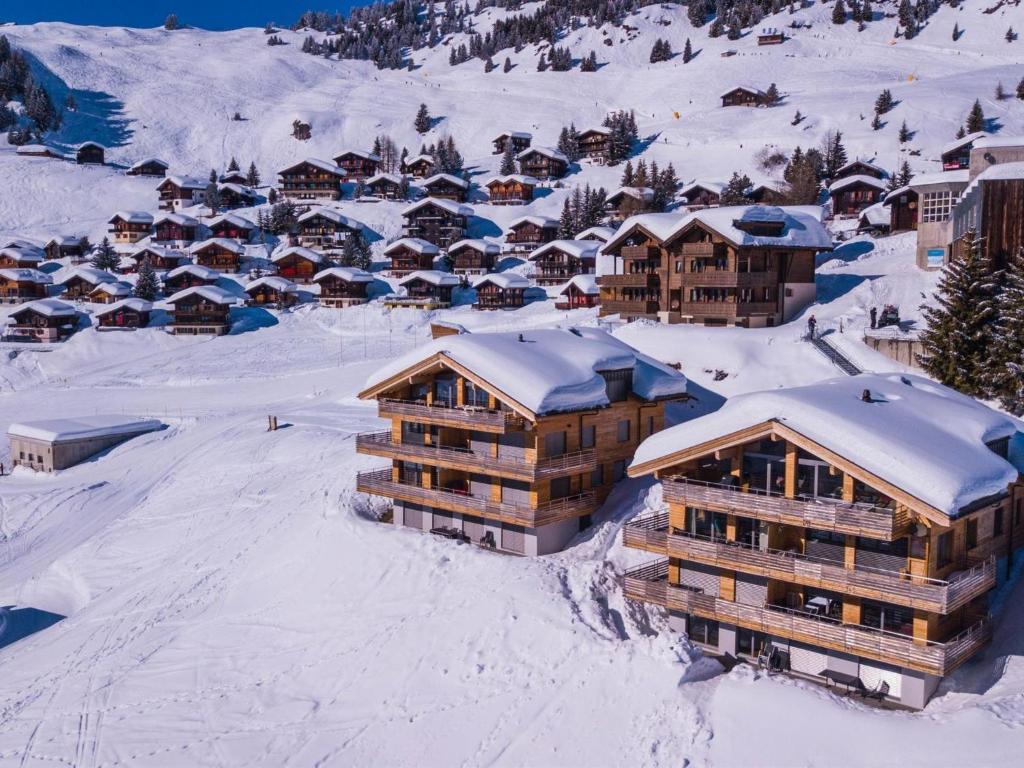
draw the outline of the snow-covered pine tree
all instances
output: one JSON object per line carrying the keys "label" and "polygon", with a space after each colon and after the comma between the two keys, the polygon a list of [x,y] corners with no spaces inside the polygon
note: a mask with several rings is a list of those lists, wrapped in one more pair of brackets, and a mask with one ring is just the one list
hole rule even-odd
{"label": "snow-covered pine tree", "polygon": [[516,157],[512,142],[507,141],[503,152],[500,167],[500,173],[504,175],[514,174],[516,170]]}
{"label": "snow-covered pine tree", "polygon": [[596,72],[598,68],[598,64],[596,54],[596,52],[592,50],[587,57],[584,58],[581,63],[581,72]]}
{"label": "snow-covered pine tree", "polygon": [[997,314],[995,337],[993,341],[991,366],[992,394],[999,397],[1002,407],[1017,417],[1024,415],[1024,248],[1008,259],[1003,282],[996,304]]}
{"label": "snow-covered pine tree", "polygon": [[781,101],[781,96],[776,84],[772,82],[765,93],[765,100],[768,106],[777,106]]}
{"label": "snow-covered pine tree", "polygon": [[166,17],[163,25],[165,30],[172,31],[179,29],[179,22],[178,18],[175,14],[171,13]]}
{"label": "snow-covered pine tree", "polygon": [[370,248],[365,239],[361,230],[348,234],[344,242],[342,254],[342,265],[367,270],[371,267],[372,259]]}
{"label": "snow-covered pine tree", "polygon": [[997,83],[997,85],[994,94],[995,99],[998,101],[1006,100],[1007,96],[1005,89],[1001,81]]}
{"label": "snow-covered pine tree", "polygon": [[833,8],[831,17],[832,23],[838,25],[845,24],[846,20],[846,8],[843,0],[837,0]]}
{"label": "snow-covered pine tree", "polygon": [[976,99],[968,115],[965,125],[966,133],[968,134],[983,131],[985,130],[985,116],[979,100]]}
{"label": "snow-covered pine tree", "polygon": [[261,178],[258,170],[256,167],[254,162],[251,162],[246,175],[246,182],[249,187],[256,188],[261,184]]}
{"label": "snow-covered pine tree", "polygon": [[988,258],[984,255],[982,242],[973,230],[965,235],[961,254],[954,257],[944,270],[935,293],[936,306],[922,306],[922,313],[928,325],[920,338],[922,349],[919,361],[924,369],[942,383],[973,396],[986,396],[990,388],[991,348],[994,339],[997,314],[996,302],[999,276],[994,273]]}
{"label": "snow-covered pine tree", "polygon": [[133,290],[133,295],[138,298],[148,301],[153,301],[159,292],[160,286],[158,278],[150,260],[149,256],[145,256],[142,261],[139,268],[137,280]]}
{"label": "snow-covered pine tree", "polygon": [[424,134],[430,130],[432,121],[427,107],[425,103],[421,103],[414,120],[414,127],[417,132],[421,134]]}
{"label": "snow-covered pine tree", "polygon": [[564,239],[570,239],[575,235],[577,231],[574,227],[574,222],[569,198],[567,197],[563,205],[559,220],[559,238]]}
{"label": "snow-covered pine tree", "polygon": [[901,125],[898,135],[898,140],[900,144],[906,143],[911,139],[912,134],[907,125],[905,119]]}
{"label": "snow-covered pine tree", "polygon": [[871,124],[872,129],[876,131],[880,130],[883,126],[880,116],[876,113],[873,117]]}
{"label": "snow-covered pine tree", "polygon": [[91,259],[91,266],[97,269],[110,272],[116,271],[120,263],[120,259],[109,242],[109,238],[105,236],[99,245],[94,249]]}

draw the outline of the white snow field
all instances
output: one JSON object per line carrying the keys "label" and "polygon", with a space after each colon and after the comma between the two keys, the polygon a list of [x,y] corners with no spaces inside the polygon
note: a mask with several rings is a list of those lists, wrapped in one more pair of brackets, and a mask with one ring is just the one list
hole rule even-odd
{"label": "white snow field", "polygon": [[[381,427],[373,405],[354,397],[372,373],[428,342],[430,319],[454,321],[475,332],[597,325],[594,311],[559,312],[544,302],[510,313],[389,311],[375,304],[347,309],[240,310],[231,336],[201,340],[168,336],[160,327],[126,334],[84,330],[54,348],[0,344],[0,430],[15,422],[112,414],[161,420],[167,426],[66,471],[44,476],[21,470],[0,480],[0,601],[10,622],[30,608],[67,618],[0,649],[0,766],[47,766],[921,766],[1018,764],[1024,743],[1024,611],[1016,577],[996,596],[997,632],[991,647],[947,681],[923,713],[882,712],[801,682],[738,667],[727,673],[668,629],[659,611],[625,603],[616,574],[648,556],[621,547],[621,523],[660,504],[660,493],[647,481],[622,482],[589,528],[562,554],[529,560],[496,555],[374,522],[374,502],[354,494],[355,473],[381,461],[354,454],[354,434]],[[57,138],[67,145],[95,138],[122,167],[152,155],[201,178],[235,154],[244,167],[254,159],[266,182],[292,161],[366,148],[378,132],[419,151],[411,120],[421,100],[442,120],[426,139],[450,132],[483,179],[498,169],[488,141],[502,130],[529,130],[538,144],[553,144],[562,124],[587,125],[614,108],[636,108],[647,161],[673,162],[684,181],[755,171],[754,155],[764,146],[816,145],[826,129],[841,128],[849,151],[891,168],[906,155],[915,171],[937,170],[938,147],[950,139],[976,97],[1005,134],[1024,133],[1024,101],[991,99],[998,80],[1010,90],[1024,74],[1024,43],[1005,44],[1005,27],[1024,30],[1022,7],[967,0],[959,9],[943,7],[914,41],[890,39],[895,20],[833,28],[826,4],[798,11],[795,18],[814,22],[781,47],[757,48],[752,38],[710,40],[687,24],[683,6],[650,6],[628,22],[639,31],[580,29],[569,36],[573,51],[598,50],[599,72],[536,73],[531,48],[512,56],[516,69],[484,75],[478,62],[447,68],[447,48],[428,54],[415,72],[390,72],[301,54],[302,33],[281,32],[287,46],[267,47],[261,29],[225,33],[87,28],[56,24],[1,28],[59,94],[74,87],[79,106]],[[787,327],[753,330],[631,324],[615,336],[661,362],[681,364],[697,402],[669,409],[676,422],[715,409],[731,395],[833,378],[839,371],[801,339],[806,314]],[[97,240],[117,209],[156,211],[155,181],[53,160],[21,157],[0,145],[0,238],[85,234]],[[857,341],[870,307],[897,302],[905,319],[915,319],[938,279],[913,267],[913,236],[851,240],[822,261],[814,315],[866,370],[900,370]],[[474,237],[497,237],[508,221],[526,213],[557,215],[566,190],[556,189],[527,208],[475,205]],[[720,110],[716,96],[732,84],[773,82],[788,95],[784,107]],[[375,250],[400,232],[399,203],[338,205],[380,235]],[[693,62],[646,63],[654,37],[667,37],[678,52],[687,36],[701,52]],[[875,96],[887,86],[900,103],[877,134],[868,126]],[[566,181],[617,187],[621,169],[586,166]],[[914,132],[915,156],[900,152],[895,133],[904,118]],[[299,143],[288,135],[296,117],[312,122],[313,140]],[[949,38],[954,21],[966,33],[955,46]],[[266,432],[268,414],[285,428]],[[764,24],[788,26],[786,12]],[[809,118],[791,127],[796,108]]]}

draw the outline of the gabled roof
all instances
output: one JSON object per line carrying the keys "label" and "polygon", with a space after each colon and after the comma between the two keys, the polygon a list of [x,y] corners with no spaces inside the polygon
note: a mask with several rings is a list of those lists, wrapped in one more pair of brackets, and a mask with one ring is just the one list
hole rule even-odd
{"label": "gabled roof", "polygon": [[860,212],[859,220],[865,222],[869,225],[874,226],[889,226],[891,219],[891,215],[890,211],[883,202],[879,202],[867,207]]}
{"label": "gabled roof", "polygon": [[582,231],[576,234],[574,240],[584,240],[594,238],[602,242],[608,242],[615,233],[615,229],[611,227],[601,226],[593,226]]}
{"label": "gabled roof", "polygon": [[189,263],[175,268],[171,270],[166,274],[166,278],[172,279],[184,274],[190,274],[204,280],[217,281],[220,277],[220,273],[216,270],[200,265]]}
{"label": "gabled roof", "polygon": [[63,246],[77,246],[88,240],[83,236],[70,236],[64,235],[53,237],[48,241],[46,242],[45,247],[48,247],[52,245]]}
{"label": "gabled roof", "polygon": [[539,154],[554,160],[560,161],[568,165],[569,161],[568,157],[560,151],[551,147],[541,146],[534,146],[524,150],[517,155],[517,159],[521,160],[535,153]]}
{"label": "gabled roof", "polygon": [[278,263],[289,257],[296,257],[310,262],[314,264],[319,264],[323,262],[324,258],[322,254],[309,248],[300,246],[290,246],[272,255],[271,260],[274,263]]}
{"label": "gabled roof", "polygon": [[87,148],[95,148],[106,151],[106,147],[102,145],[97,142],[89,140],[79,144],[75,149],[80,150]]}
{"label": "gabled roof", "polygon": [[[1016,468],[987,447],[986,443],[1017,433],[1015,421],[964,395],[921,376],[889,374],[859,374],[805,386],[756,392],[731,398],[718,411],[669,428],[645,440],[637,450],[629,474],[643,474],[678,463],[678,456],[765,423],[797,433],[858,469],[864,481],[873,475],[943,515],[952,516],[973,502],[1003,493],[1018,476]],[[868,390],[870,401],[861,400],[863,391]]]}
{"label": "gabled roof", "polygon": [[146,165],[158,165],[166,170],[170,167],[168,163],[157,158],[147,158],[134,163],[130,168],[130,170],[136,170]]}
{"label": "gabled roof", "polygon": [[175,212],[165,212],[158,215],[153,222],[154,226],[167,222],[184,227],[197,227],[199,224],[198,220],[191,216]]}
{"label": "gabled roof", "polygon": [[342,152],[333,158],[336,163],[339,163],[342,158],[351,155],[366,160],[379,163],[380,161],[380,156],[369,152],[356,149],[350,149]]}
{"label": "gabled roof", "polygon": [[150,213],[142,211],[117,211],[108,221],[108,223],[113,223],[119,219],[127,223],[152,225],[153,221],[153,217]]}
{"label": "gabled roof", "polygon": [[194,286],[180,291],[165,300],[167,304],[173,304],[191,296],[197,295],[207,300],[220,305],[232,305],[236,303],[236,297],[232,294],[221,288],[211,285],[206,285],[202,286]]}
{"label": "gabled roof", "polygon": [[653,200],[654,194],[654,189],[647,187],[634,187],[620,187],[609,195],[606,200],[609,204],[620,198],[629,197],[642,202],[649,202]]}
{"label": "gabled roof", "polygon": [[365,181],[365,186],[371,186],[385,182],[400,186],[403,182],[403,177],[392,173],[378,172]]}
{"label": "gabled roof", "polygon": [[13,282],[28,282],[45,285],[52,284],[52,278],[48,275],[38,270],[30,268],[5,268],[0,270],[0,277]]}
{"label": "gabled roof", "polygon": [[528,132],[518,131],[504,131],[496,135],[492,141],[497,141],[503,138],[510,137],[508,138],[532,139],[532,134]]}
{"label": "gabled roof", "polygon": [[94,415],[74,418],[52,419],[12,424],[8,430],[8,435],[50,442],[77,440],[118,435],[131,435],[154,431],[162,428],[163,424],[156,420],[131,418],[121,415]]}
{"label": "gabled roof", "polygon": [[484,254],[495,255],[501,252],[501,245],[486,240],[477,238],[478,239],[466,239],[460,240],[450,245],[447,249],[449,253],[464,248],[469,248]]}
{"label": "gabled roof", "polygon": [[279,172],[281,174],[286,173],[295,169],[304,164],[309,164],[319,169],[338,176],[344,176],[344,170],[333,163],[315,158],[306,158],[286,168]]}
{"label": "gabled roof", "polygon": [[256,225],[252,222],[240,215],[231,212],[227,212],[210,219],[207,226],[211,228],[221,224],[228,224],[238,228],[256,229]]}
{"label": "gabled roof", "polygon": [[517,183],[529,186],[536,186],[540,184],[540,181],[534,177],[520,174],[508,174],[506,175],[498,175],[491,178],[485,182],[485,186],[489,187],[495,184],[500,184]]}
{"label": "gabled roof", "polygon": [[310,210],[298,217],[297,222],[305,222],[317,218],[322,218],[342,227],[353,230],[360,230],[364,227],[361,222],[353,218],[349,217],[334,209],[326,207],[318,207]]}
{"label": "gabled roof", "polygon": [[679,194],[684,198],[688,198],[693,191],[700,190],[711,192],[719,196],[727,185],[723,182],[697,180],[683,187]]}
{"label": "gabled roof", "polygon": [[585,295],[599,295],[599,288],[596,281],[597,279],[596,275],[590,274],[584,274],[582,275],[576,275],[571,278],[560,291],[561,296],[569,292],[570,287],[573,287]]}
{"label": "gabled roof", "polygon": [[276,291],[283,293],[296,293],[299,287],[293,282],[283,277],[271,275],[258,278],[246,284],[244,289],[247,293],[264,286]]}
{"label": "gabled roof", "polygon": [[152,311],[153,306],[151,302],[137,297],[129,297],[118,301],[94,312],[95,316],[100,317],[124,309],[131,310],[137,312],[148,312]]}
{"label": "gabled roof", "polygon": [[645,401],[685,396],[687,380],[681,373],[644,355],[603,331],[591,327],[567,330],[546,329],[507,333],[459,334],[440,337],[424,344],[374,373],[359,396],[365,399],[374,397],[418,372],[445,366],[459,371],[494,394],[500,401],[527,418],[548,414],[609,406],[606,384],[601,372],[633,370],[632,391]]}
{"label": "gabled roof", "polygon": [[77,278],[94,285],[117,282],[117,278],[105,271],[88,266],[77,266],[64,268],[58,273],[60,277],[56,284],[63,285],[73,279]]}
{"label": "gabled roof", "polygon": [[232,182],[220,182],[218,185],[218,190],[223,191],[229,191],[243,198],[254,199],[259,196],[255,190],[248,186]]}
{"label": "gabled roof", "polygon": [[183,189],[196,189],[205,190],[209,183],[194,178],[178,175],[168,175],[157,187],[158,190],[165,186],[171,185]]}
{"label": "gabled roof", "polygon": [[401,213],[402,216],[407,216],[426,206],[431,205],[440,208],[453,215],[464,216],[469,216],[473,213],[472,208],[449,200],[429,197],[427,197],[405,208]]}
{"label": "gabled roof", "polygon": [[45,260],[45,252],[33,246],[9,246],[0,249],[0,256],[24,263],[39,263]]}
{"label": "gabled roof", "polygon": [[439,287],[446,286],[458,286],[461,281],[459,277],[450,273],[436,270],[416,270],[400,280],[399,285],[403,286],[420,280]]}
{"label": "gabled roof", "polygon": [[881,176],[886,177],[889,175],[887,170],[877,165],[867,161],[859,159],[856,159],[836,170],[834,176],[840,176],[843,172],[859,166],[865,167],[874,171],[878,172]]}
{"label": "gabled roof", "polygon": [[313,282],[319,282],[330,275],[343,281],[353,283],[370,283],[374,281],[374,277],[367,271],[354,267],[332,267],[320,271],[315,274],[313,278]]}
{"label": "gabled roof", "polygon": [[121,281],[116,281],[99,284],[93,289],[92,294],[102,293],[116,297],[126,297],[131,295],[133,287],[129,284]]}
{"label": "gabled roof", "polygon": [[138,260],[145,257],[145,255],[150,254],[160,258],[175,258],[182,259],[188,257],[180,251],[163,246],[154,244],[146,244],[135,248],[129,252],[128,256],[133,259]]}
{"label": "gabled roof", "polygon": [[25,311],[30,310],[47,317],[75,317],[78,313],[74,306],[60,300],[47,298],[49,299],[41,299],[24,304],[10,314],[15,315]]}
{"label": "gabled roof", "polygon": [[603,126],[590,126],[578,132],[579,138],[591,133],[606,136],[611,135],[611,129]]}
{"label": "gabled roof", "polygon": [[245,246],[238,243],[235,239],[215,237],[207,239],[196,245],[192,249],[193,254],[202,252],[208,248],[214,247],[218,247],[227,251],[233,254],[241,256],[246,252]]}
{"label": "gabled roof", "polygon": [[969,144],[989,136],[988,132],[982,131],[966,134],[963,138],[957,139],[946,144],[940,149],[940,154],[944,155],[957,150]]}
{"label": "gabled roof", "polygon": [[407,166],[417,163],[424,162],[432,165],[434,164],[434,160],[432,156],[428,154],[418,154],[414,156],[407,157],[404,163]]}
{"label": "gabled roof", "polygon": [[462,189],[469,189],[470,183],[464,179],[447,173],[438,173],[427,178],[420,182],[420,186],[428,187],[440,182],[446,182]]}
{"label": "gabled roof", "polygon": [[533,214],[518,217],[509,222],[508,229],[511,230],[523,224],[532,224],[538,227],[545,228],[557,228],[559,225],[559,220],[543,216]]}
{"label": "gabled roof", "polygon": [[581,259],[586,258],[596,258],[602,244],[596,241],[590,241],[558,239],[542,245],[530,253],[528,257],[531,261],[551,251],[559,251]]}
{"label": "gabled roof", "polygon": [[384,255],[390,255],[394,252],[404,248],[408,249],[420,254],[426,254],[435,255],[439,253],[439,248],[434,244],[419,238],[402,238],[390,244],[383,251]]}
{"label": "gabled roof", "polygon": [[888,206],[897,197],[905,193],[914,191],[910,185],[905,185],[887,192],[882,203]]}
{"label": "gabled roof", "polygon": [[501,272],[499,273],[492,273],[479,276],[472,281],[473,288],[477,288],[488,283],[492,284],[504,290],[511,289],[525,289],[530,287],[530,282],[526,277],[514,272]]}
{"label": "gabled roof", "polygon": [[871,176],[860,174],[850,176],[839,179],[831,184],[828,189],[830,193],[835,192],[856,184],[863,184],[881,190],[885,190],[886,184],[883,180]]}
{"label": "gabled roof", "polygon": [[754,87],[743,85],[737,85],[720,94],[720,98],[733,93],[738,90],[754,94],[759,96],[763,96],[766,94],[762,90]]}

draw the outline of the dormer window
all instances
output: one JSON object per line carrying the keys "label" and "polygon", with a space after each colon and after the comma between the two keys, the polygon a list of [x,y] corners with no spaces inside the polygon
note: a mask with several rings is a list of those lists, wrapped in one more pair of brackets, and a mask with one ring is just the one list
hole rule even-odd
{"label": "dormer window", "polygon": [[621,402],[627,400],[628,396],[632,389],[632,379],[633,373],[632,369],[623,369],[619,370],[600,372],[606,383],[606,392],[609,402]]}

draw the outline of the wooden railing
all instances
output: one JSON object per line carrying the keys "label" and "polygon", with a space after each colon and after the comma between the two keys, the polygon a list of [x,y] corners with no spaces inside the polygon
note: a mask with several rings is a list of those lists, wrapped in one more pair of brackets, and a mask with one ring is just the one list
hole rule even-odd
{"label": "wooden railing", "polygon": [[520,457],[492,456],[461,447],[403,443],[395,440],[390,431],[382,431],[357,435],[357,450],[361,453],[391,458],[421,460],[427,463],[443,463],[467,471],[484,473],[488,472],[530,481],[591,471],[597,467],[596,452],[590,449],[543,458],[533,461]]}
{"label": "wooden railing", "polygon": [[409,420],[446,425],[453,424],[471,429],[500,432],[523,429],[525,424],[524,419],[513,411],[493,410],[477,407],[450,406],[442,403],[427,404],[426,402],[383,398],[378,401],[379,412],[380,416],[408,416]]}
{"label": "wooden railing", "polygon": [[766,521],[891,541],[903,534],[910,524],[909,514],[904,510],[821,498],[804,500],[757,492],[746,492],[737,487],[702,482],[686,478],[676,477],[663,479],[663,493],[666,501],[734,513]]}
{"label": "wooden railing", "polygon": [[775,273],[763,272],[743,272],[723,270],[705,270],[705,271],[686,273],[685,278],[685,287],[729,287],[746,288],[774,286],[778,284],[778,278]]}
{"label": "wooden railing", "polygon": [[410,502],[461,513],[467,513],[530,527],[534,527],[591,513],[598,507],[593,491],[540,503],[535,506],[496,501],[486,498],[471,496],[464,492],[445,488],[429,488],[393,481],[391,469],[382,469],[357,474],[357,491]]}
{"label": "wooden railing", "polygon": [[604,314],[614,314],[618,313],[627,314],[635,314],[656,315],[660,310],[660,305],[658,301],[635,301],[613,300],[611,301],[603,301],[600,305]]}
{"label": "wooden railing", "polygon": [[773,314],[777,308],[775,304],[766,302],[758,303],[751,302],[713,301],[687,301],[682,303],[680,311],[684,315],[715,317],[741,317],[758,314]]}
{"label": "wooden railing", "polygon": [[623,581],[627,598],[658,604],[672,610],[703,617],[773,635],[940,676],[947,674],[978,650],[991,636],[990,620],[985,618],[943,643],[915,639],[908,636],[860,625],[843,624],[834,620],[772,605],[754,606],[729,601],[691,589],[667,584],[667,569],[662,577],[662,564],[655,563],[627,572]]}
{"label": "wooden railing", "polygon": [[871,599],[875,599],[937,613],[949,614],[995,586],[995,558],[991,557],[969,569],[953,574],[948,581],[855,564],[848,568],[840,563],[784,550],[762,549],[747,544],[668,530],[668,514],[664,513],[625,525],[622,540],[628,546],[718,567]]}
{"label": "wooden railing", "polygon": [[683,243],[680,248],[681,254],[685,256],[702,257],[707,257],[719,255],[725,255],[727,251],[724,244],[708,242],[700,242],[696,243]]}
{"label": "wooden railing", "polygon": [[614,274],[604,275],[597,278],[597,284],[601,287],[630,287],[657,288],[660,283],[659,275],[655,272],[650,272],[646,273],[636,273]]}

